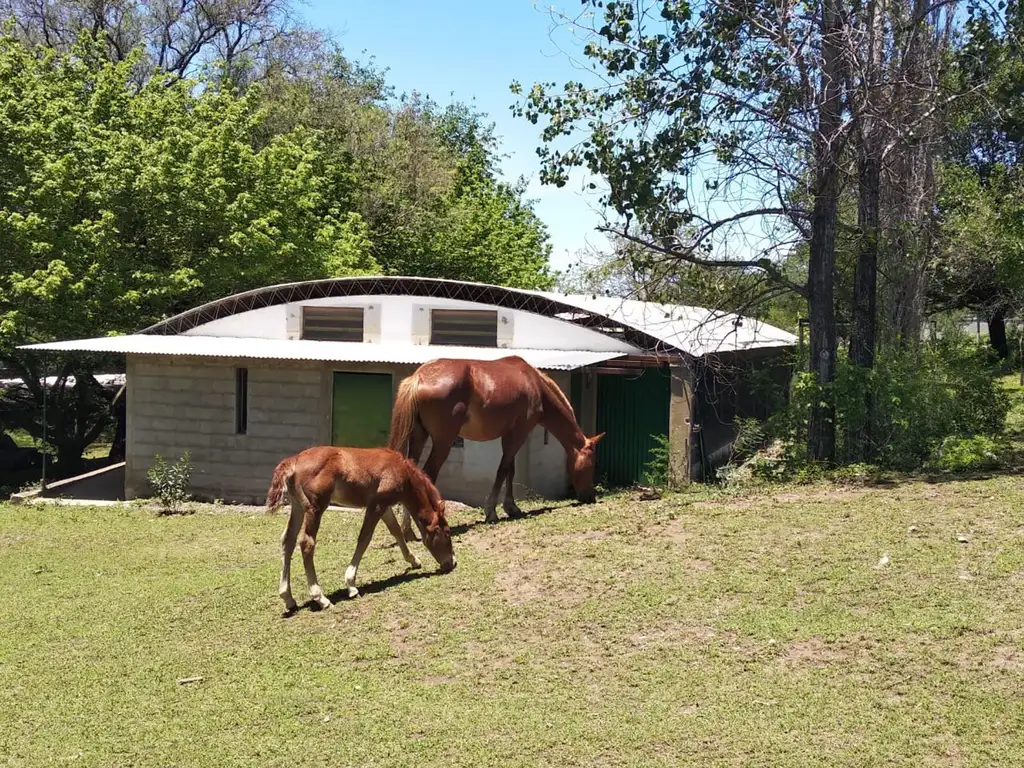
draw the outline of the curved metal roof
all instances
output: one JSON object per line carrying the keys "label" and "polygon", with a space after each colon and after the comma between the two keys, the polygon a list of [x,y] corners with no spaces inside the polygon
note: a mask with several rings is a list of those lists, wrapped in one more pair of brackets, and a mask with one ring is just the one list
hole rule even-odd
{"label": "curved metal roof", "polygon": [[666,354],[688,354],[683,350],[645,331],[599,312],[582,308],[576,304],[560,301],[550,294],[491,285],[433,278],[373,276],[337,278],[291,283],[265,287],[222,298],[181,313],[142,330],[141,334],[173,335],[182,333],[208,322],[247,311],[283,304],[325,298],[379,295],[394,295],[445,298],[476,302],[561,319],[572,317],[574,322],[592,330],[615,336],[649,353]]}
{"label": "curved metal roof", "polygon": [[754,319],[700,308],[659,304],[598,296],[563,295],[477,283],[424,277],[369,276],[326,279],[269,286],[218,299],[152,325],[139,333],[154,335],[176,335],[212,321],[243,312],[282,304],[326,298],[390,295],[455,299],[523,311],[568,322],[624,341],[650,354],[677,355],[696,358],[715,353],[744,351],[757,348],[795,346],[797,340],[794,335]]}

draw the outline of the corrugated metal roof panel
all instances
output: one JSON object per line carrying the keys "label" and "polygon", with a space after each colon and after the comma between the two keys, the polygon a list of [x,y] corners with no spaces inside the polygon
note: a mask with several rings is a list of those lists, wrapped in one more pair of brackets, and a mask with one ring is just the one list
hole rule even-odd
{"label": "corrugated metal roof panel", "polygon": [[644,332],[697,357],[712,353],[797,345],[798,339],[795,335],[753,318],[692,306],[663,304],[604,296],[564,294],[537,291],[537,294],[598,314]]}
{"label": "corrugated metal roof panel", "polygon": [[28,345],[20,348],[45,351],[84,351],[152,355],[174,355],[252,359],[305,360],[340,362],[372,362],[402,364],[419,364],[440,358],[491,360],[518,355],[535,367],[551,370],[571,370],[622,356],[622,352],[600,352],[581,350],[506,349],[500,348],[399,344],[381,344],[303,340],[277,340],[271,339],[185,335],[126,335]]}

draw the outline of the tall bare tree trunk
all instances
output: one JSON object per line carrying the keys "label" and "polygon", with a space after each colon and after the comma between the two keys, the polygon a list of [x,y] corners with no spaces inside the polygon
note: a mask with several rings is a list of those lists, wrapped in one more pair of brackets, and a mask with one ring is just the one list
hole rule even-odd
{"label": "tall bare tree trunk", "polygon": [[1001,359],[1006,360],[1009,356],[1009,351],[1005,320],[1002,309],[996,309],[987,320],[989,336],[991,346],[995,349]]}
{"label": "tall bare tree trunk", "polygon": [[[853,310],[849,353],[852,364],[865,371],[874,368],[877,340],[877,307],[879,254],[883,238],[880,229],[880,206],[883,158],[885,147],[881,115],[885,112],[888,89],[882,85],[885,81],[886,18],[887,0],[870,0],[864,7],[864,27],[867,33],[857,118],[859,124],[857,165],[858,185],[858,246],[853,289]],[[870,460],[872,450],[872,430],[874,415],[874,394],[871,386],[864,386],[864,422],[855,425],[847,447],[847,457],[857,461]]]}
{"label": "tall bare tree trunk", "polygon": [[[875,363],[876,341],[878,258],[880,244],[879,221],[879,207],[881,180],[880,160],[870,141],[861,152],[858,171],[859,188],[858,211],[859,242],[853,290],[853,318],[850,343],[850,357],[852,364],[864,370],[872,370]],[[865,386],[863,391],[865,410],[864,421],[857,425],[849,448],[852,459],[866,462],[871,459],[873,441],[874,395],[871,386]]]}
{"label": "tall bare tree trunk", "polygon": [[[812,217],[812,232],[809,257],[808,296],[810,328],[810,367],[819,386],[826,387],[834,381],[836,373],[837,340],[834,295],[835,246],[839,193],[839,159],[841,151],[842,113],[841,92],[842,74],[841,57],[842,27],[841,4],[838,0],[822,0],[822,68],[818,126],[814,144],[815,168],[815,193]],[[829,397],[817,398],[811,413],[808,434],[809,453],[813,459],[831,464],[836,457],[835,408]]]}

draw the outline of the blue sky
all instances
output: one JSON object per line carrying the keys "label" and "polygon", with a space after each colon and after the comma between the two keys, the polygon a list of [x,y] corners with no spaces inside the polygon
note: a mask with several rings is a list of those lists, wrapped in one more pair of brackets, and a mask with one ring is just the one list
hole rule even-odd
{"label": "blue sky", "polygon": [[399,92],[417,90],[443,104],[452,99],[473,103],[495,121],[504,152],[510,155],[502,167],[510,180],[524,174],[530,181],[528,195],[537,200],[536,210],[549,229],[553,245],[552,266],[563,271],[581,248],[606,246],[606,240],[593,229],[601,222],[595,193],[584,194],[582,175],[560,189],[539,184],[539,162],[535,154],[541,127],[512,116],[509,107],[515,101],[508,84],[517,79],[527,88],[537,81],[553,81],[561,85],[568,80],[580,79],[580,71],[567,54],[579,55],[582,46],[563,31],[551,34],[550,5],[537,6],[532,0],[390,0],[311,0],[301,8],[309,24],[332,32],[349,57],[365,60],[373,55],[378,66],[389,68],[388,80]]}

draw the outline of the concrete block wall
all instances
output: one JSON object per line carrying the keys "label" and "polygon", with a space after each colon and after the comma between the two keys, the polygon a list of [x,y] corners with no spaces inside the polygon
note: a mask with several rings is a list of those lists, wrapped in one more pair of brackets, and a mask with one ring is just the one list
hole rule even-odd
{"label": "concrete block wall", "polygon": [[[193,465],[192,492],[199,498],[262,504],[275,466],[281,459],[309,447],[330,442],[330,402],[321,365],[276,365],[272,363],[128,356],[127,445],[125,483],[128,499],[151,494],[146,473],[157,454],[172,462],[189,449]],[[235,434],[235,367],[247,367],[249,385],[247,434]]]}
{"label": "concrete block wall", "polygon": [[[197,498],[263,504],[273,469],[281,459],[311,446],[330,444],[333,371],[391,372],[394,390],[416,366],[336,364],[298,361],[254,361],[129,355],[128,360],[127,439],[125,489],[127,499],[151,494],[146,474],[157,454],[172,462],[189,449],[193,464],[192,492]],[[486,443],[466,442],[463,447],[452,449],[437,484],[446,498],[481,506],[490,490],[501,456],[500,439]],[[515,479],[516,497],[563,498],[570,489],[563,447],[551,435],[545,446],[543,429],[536,428],[519,454]],[[235,434],[235,368],[247,367],[249,387],[247,435]],[[552,377],[568,392],[570,374],[557,372]],[[421,461],[427,459],[428,444]]]}
{"label": "concrete block wall", "polygon": [[[453,447],[437,481],[438,488],[444,497],[475,506],[482,506],[492,487],[502,455],[501,439],[487,442],[465,441],[462,447]],[[566,466],[564,449],[552,435],[545,446],[544,430],[538,426],[530,435],[517,457],[514,492],[518,500],[538,497],[556,499],[563,498],[571,491]],[[568,393],[570,374],[561,372],[547,372]],[[432,446],[428,439],[419,464],[425,463]],[[499,493],[499,504],[504,492]]]}

